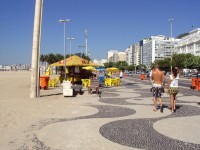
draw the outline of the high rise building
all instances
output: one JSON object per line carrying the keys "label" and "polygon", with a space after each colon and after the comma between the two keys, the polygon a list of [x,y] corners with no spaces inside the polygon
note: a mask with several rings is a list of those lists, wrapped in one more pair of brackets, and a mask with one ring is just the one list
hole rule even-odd
{"label": "high rise building", "polygon": [[181,39],[179,42],[178,49],[179,53],[184,53],[182,54],[189,53],[190,53],[196,56],[200,56],[200,28],[198,28],[193,30],[188,34],[190,35],[185,36],[182,38]]}
{"label": "high rise building", "polygon": [[140,54],[140,48],[139,43],[134,43],[136,44],[132,45],[132,54],[133,58],[132,62],[134,62],[132,64],[137,66],[138,65],[140,64],[140,56],[141,52]]}
{"label": "high rise building", "polygon": [[132,51],[132,45],[130,46],[125,50],[126,56],[126,61],[128,65],[132,65],[133,63],[133,51],[132,53],[133,49]]}
{"label": "high rise building", "polygon": [[126,53],[124,52],[115,52],[113,56],[113,60],[115,60],[112,62],[126,61]]}
{"label": "high rise building", "polygon": [[172,54],[177,52],[178,43],[180,40],[181,39],[167,38],[162,35],[158,35],[160,36],[151,36],[150,40],[143,44],[143,57],[142,55],[143,64],[147,66],[147,68],[150,68],[151,64],[156,60],[162,60],[168,57],[171,57]]}
{"label": "high rise building", "polygon": [[149,38],[146,38],[142,40],[139,42],[139,47],[140,51],[139,49],[140,52],[139,57],[140,57],[139,62],[140,60],[139,64],[143,64],[143,54],[144,56],[143,51],[143,45],[152,39]]}
{"label": "high rise building", "polygon": [[114,62],[113,57],[114,53],[118,52],[118,50],[109,50],[107,53],[107,62]]}

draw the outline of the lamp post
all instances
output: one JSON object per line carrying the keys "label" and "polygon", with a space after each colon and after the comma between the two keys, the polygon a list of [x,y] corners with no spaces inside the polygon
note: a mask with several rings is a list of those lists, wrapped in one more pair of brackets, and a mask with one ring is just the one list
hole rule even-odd
{"label": "lamp post", "polygon": [[59,22],[64,23],[64,72],[65,70],[64,76],[64,80],[66,80],[66,30],[65,32],[66,28],[66,22],[70,22],[70,19],[63,20],[61,19],[60,18]]}
{"label": "lamp post", "polygon": [[70,58],[71,56],[71,44],[72,40],[76,39],[74,38],[68,38],[66,39],[70,40]]}
{"label": "lamp post", "polygon": [[136,69],[137,65],[135,64],[134,63],[135,67],[135,76],[136,74]]}
{"label": "lamp post", "polygon": [[87,41],[88,36],[87,29],[85,31],[85,37],[86,41],[85,46],[86,50],[85,48],[86,57],[88,54],[88,39]]}
{"label": "lamp post", "polygon": [[[169,22],[170,22],[170,36],[171,36],[171,38],[170,38],[170,43],[172,42],[172,23],[173,23],[174,19],[172,18],[169,19]],[[171,71],[172,71],[172,46],[171,46]],[[170,44],[171,45],[171,44]]]}

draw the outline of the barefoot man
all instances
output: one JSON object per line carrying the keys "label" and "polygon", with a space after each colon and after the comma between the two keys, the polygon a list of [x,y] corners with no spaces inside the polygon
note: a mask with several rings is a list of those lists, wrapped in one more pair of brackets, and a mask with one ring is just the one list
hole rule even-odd
{"label": "barefoot man", "polygon": [[151,79],[153,82],[153,90],[154,106],[154,112],[158,111],[157,110],[157,101],[159,98],[160,107],[160,111],[163,112],[162,100],[161,95],[162,97],[162,91],[163,87],[162,86],[164,82],[164,73],[160,70],[158,65],[155,65],[154,70],[152,73]]}

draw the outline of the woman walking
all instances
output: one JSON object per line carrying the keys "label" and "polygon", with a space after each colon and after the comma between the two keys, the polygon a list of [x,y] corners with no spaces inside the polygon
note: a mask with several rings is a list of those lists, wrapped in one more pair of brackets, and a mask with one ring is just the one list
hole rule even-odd
{"label": "woman walking", "polygon": [[170,95],[171,111],[171,112],[175,112],[176,110],[176,96],[178,93],[178,83],[180,72],[180,71],[176,66],[172,71],[171,75],[169,75],[169,77],[167,85],[168,92]]}

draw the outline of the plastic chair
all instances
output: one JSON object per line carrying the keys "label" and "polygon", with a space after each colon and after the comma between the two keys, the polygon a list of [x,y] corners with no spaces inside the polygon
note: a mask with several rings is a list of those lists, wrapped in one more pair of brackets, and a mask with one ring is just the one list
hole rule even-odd
{"label": "plastic chair", "polygon": [[116,78],[117,82],[117,85],[120,86],[120,78]]}
{"label": "plastic chair", "polygon": [[105,85],[108,86],[112,86],[111,82],[111,78],[106,78],[105,81]]}
{"label": "plastic chair", "polygon": [[53,87],[57,86],[57,79],[55,77],[54,79],[50,79],[48,83],[49,87]]}
{"label": "plastic chair", "polygon": [[82,83],[83,86],[86,87],[87,87],[87,85],[85,79],[81,79]]}
{"label": "plastic chair", "polygon": [[111,80],[111,86],[118,86],[118,82],[117,79],[113,78]]}

